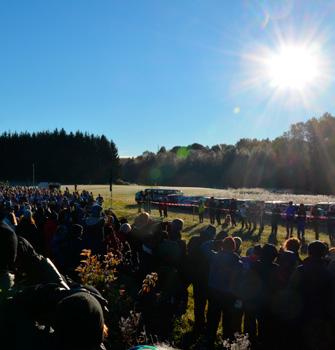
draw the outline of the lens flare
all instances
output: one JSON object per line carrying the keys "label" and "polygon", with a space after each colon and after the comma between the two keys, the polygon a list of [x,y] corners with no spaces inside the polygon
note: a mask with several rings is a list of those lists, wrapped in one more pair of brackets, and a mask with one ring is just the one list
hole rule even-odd
{"label": "lens flare", "polygon": [[291,45],[281,47],[279,51],[270,55],[265,58],[265,74],[268,75],[268,79],[271,87],[282,89],[293,89],[302,90],[311,84],[315,84],[321,76],[321,61],[316,52],[315,52],[309,47],[297,46]]}

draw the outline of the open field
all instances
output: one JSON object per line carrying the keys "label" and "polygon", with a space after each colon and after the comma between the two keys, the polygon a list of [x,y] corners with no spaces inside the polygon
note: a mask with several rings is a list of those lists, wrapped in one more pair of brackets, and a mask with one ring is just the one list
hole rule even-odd
{"label": "open field", "polygon": [[[311,195],[296,195],[276,193],[271,192],[261,189],[229,189],[225,190],[193,187],[172,187],[181,190],[188,195],[211,195],[229,198],[232,197],[244,199],[281,200],[285,201],[292,200],[297,203],[303,202],[308,203],[335,201],[335,196]],[[112,207],[115,212],[118,216],[125,217],[131,222],[137,214],[137,207],[134,198],[136,192],[145,188],[145,186],[129,185],[131,186],[113,185],[113,197],[111,198],[108,185],[78,185],[78,191],[85,189],[92,192],[96,196],[100,193],[105,199],[104,207]],[[169,210],[169,220],[176,218],[181,218],[185,221],[184,232],[184,237],[187,241],[193,235],[197,233],[210,222],[207,218],[203,224],[199,224],[197,215],[183,211],[173,211]],[[267,224],[260,237],[257,229],[250,238],[245,232],[240,231],[240,225],[239,227],[230,229],[230,233],[241,236],[243,240],[243,252],[256,242],[262,243],[266,243],[270,234],[271,227]],[[278,233],[278,247],[284,242],[286,233],[284,226],[279,226]],[[314,240],[314,232],[307,227],[305,236],[307,242]],[[328,236],[325,232],[321,232],[320,239],[329,242]],[[159,219],[159,214],[157,209],[153,209],[151,214],[154,218]],[[68,186],[70,190],[74,190],[74,186]],[[221,227],[217,227],[218,233]]]}
{"label": "open field", "polygon": [[[335,196],[301,194],[295,194],[280,192],[273,192],[259,188],[220,189],[195,187],[180,187],[170,186],[168,187],[160,186],[157,188],[174,188],[183,191],[185,195],[197,195],[212,196],[226,198],[249,199],[255,199],[267,201],[272,201],[276,200],[287,201],[291,200],[295,203],[308,203],[313,204],[319,202],[335,201]],[[149,187],[150,186],[128,185],[130,186],[118,185],[113,185],[113,196],[117,199],[121,198],[128,201],[129,200],[134,204],[134,196],[136,192]],[[101,193],[100,194],[105,197],[110,197],[109,186],[107,185],[78,185],[78,190],[85,189],[91,191],[95,194]],[[74,186],[67,186],[73,191]],[[155,188],[155,186],[151,186],[150,188]]]}

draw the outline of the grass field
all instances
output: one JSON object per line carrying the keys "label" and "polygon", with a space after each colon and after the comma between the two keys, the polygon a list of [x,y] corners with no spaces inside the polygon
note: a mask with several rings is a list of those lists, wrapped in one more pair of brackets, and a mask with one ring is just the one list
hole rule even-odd
{"label": "grass field", "polygon": [[[297,203],[303,202],[308,203],[335,201],[335,197],[319,195],[297,195],[282,193],[275,193],[261,189],[229,189],[225,190],[205,188],[189,187],[172,187],[181,190],[187,195],[213,195],[218,197],[246,199],[274,200],[293,201]],[[131,186],[114,185],[112,199],[109,190],[109,186],[105,185],[78,185],[78,191],[85,189],[93,192],[94,196],[100,194],[105,198],[104,206],[107,208],[111,207],[119,217],[127,217],[131,223],[137,213],[137,206],[134,199],[135,193],[145,188],[145,186],[129,185]],[[178,218],[184,219],[184,237],[187,241],[193,235],[197,233],[210,222],[207,218],[203,224],[199,224],[197,216],[187,212],[169,211],[169,221]],[[260,243],[267,243],[271,228],[267,224],[259,240]],[[243,241],[243,252],[254,243],[257,238],[256,234]],[[278,237],[278,247],[282,244],[285,239],[286,232],[284,227],[280,225]],[[311,229],[307,228],[305,236],[307,242],[314,239],[314,233]],[[159,219],[159,214],[157,209],[153,209],[151,215],[155,218]],[[328,236],[325,232],[321,232],[320,239],[329,241]],[[239,234],[239,226],[236,228],[231,228],[230,233]],[[74,186],[68,186],[70,190],[74,190]],[[217,230],[221,229],[218,226]]]}

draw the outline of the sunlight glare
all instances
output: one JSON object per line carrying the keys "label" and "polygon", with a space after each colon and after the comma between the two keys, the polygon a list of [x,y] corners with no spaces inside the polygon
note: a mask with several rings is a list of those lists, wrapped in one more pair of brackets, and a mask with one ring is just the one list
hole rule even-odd
{"label": "sunlight glare", "polygon": [[280,89],[302,90],[306,88],[311,84],[315,84],[321,73],[320,61],[311,48],[300,46],[290,46],[282,46],[279,51],[275,53],[272,53],[265,59],[266,73],[270,82],[270,86]]}

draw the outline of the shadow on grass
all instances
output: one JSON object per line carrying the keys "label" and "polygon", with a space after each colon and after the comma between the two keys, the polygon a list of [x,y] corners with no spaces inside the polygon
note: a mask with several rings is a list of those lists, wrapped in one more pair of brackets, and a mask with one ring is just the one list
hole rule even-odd
{"label": "shadow on grass", "polygon": [[182,231],[186,233],[187,233],[193,230],[194,228],[198,226],[198,223],[194,223],[196,224],[193,224],[187,227]]}

